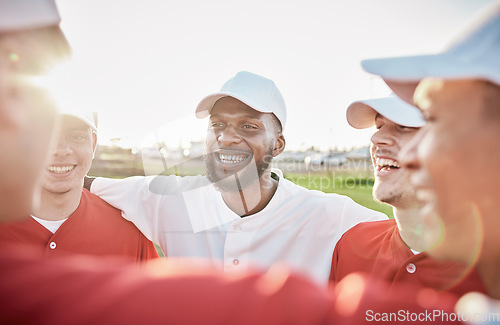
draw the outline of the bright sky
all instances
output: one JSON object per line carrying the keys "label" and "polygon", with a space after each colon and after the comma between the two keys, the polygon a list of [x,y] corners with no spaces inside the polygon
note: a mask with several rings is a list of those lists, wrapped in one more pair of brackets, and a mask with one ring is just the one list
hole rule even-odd
{"label": "bright sky", "polygon": [[381,81],[363,72],[359,63],[364,58],[417,54],[439,51],[461,25],[490,0],[246,0],[56,0],[63,20],[62,27],[74,49],[74,57],[61,72],[65,81],[58,89],[67,102],[99,112],[99,143],[109,143],[110,138],[121,138],[122,146],[140,146],[152,131],[161,129],[158,135],[174,143],[203,138],[207,122],[194,118],[194,108],[203,97],[219,90],[223,83],[241,70],[251,71],[274,80],[284,96],[288,109],[288,118],[285,133],[288,149],[303,149],[313,145],[326,149],[332,146],[347,147],[368,145],[371,130],[360,131],[350,128],[345,119],[345,109],[353,100],[384,96],[390,93]]}

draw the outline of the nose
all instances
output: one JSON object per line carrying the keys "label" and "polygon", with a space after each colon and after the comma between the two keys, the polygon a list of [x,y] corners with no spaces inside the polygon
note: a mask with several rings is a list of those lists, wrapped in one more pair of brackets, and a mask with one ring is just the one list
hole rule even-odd
{"label": "nose", "polygon": [[72,153],[72,149],[70,144],[63,135],[57,139],[55,141],[52,152],[55,155],[62,156],[67,155]]}
{"label": "nose", "polygon": [[373,146],[381,146],[385,145],[389,146],[394,144],[395,143],[395,139],[393,135],[390,131],[389,132],[388,126],[385,125],[381,127],[372,135],[371,140],[371,142]]}
{"label": "nose", "polygon": [[228,146],[240,143],[242,139],[236,128],[232,125],[228,124],[217,136],[217,139],[218,143],[224,146]]}
{"label": "nose", "polygon": [[421,128],[409,142],[404,145],[399,153],[398,158],[403,167],[410,171],[414,171],[420,169],[420,161],[418,155],[418,147],[424,135],[424,128]]}

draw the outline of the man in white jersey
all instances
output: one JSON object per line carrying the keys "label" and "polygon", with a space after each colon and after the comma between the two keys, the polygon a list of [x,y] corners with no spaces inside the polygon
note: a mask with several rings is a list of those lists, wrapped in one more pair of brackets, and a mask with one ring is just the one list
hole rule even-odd
{"label": "man in white jersey", "polygon": [[206,140],[206,151],[205,160],[207,176],[179,177],[174,176],[136,177],[120,180],[98,178],[92,183],[91,191],[122,211],[125,218],[133,222],[150,239],[161,246],[166,256],[182,256],[208,258],[216,266],[225,271],[239,271],[254,267],[266,269],[277,262],[282,262],[322,283],[328,283],[334,246],[345,231],[360,222],[387,219],[385,215],[360,206],[345,196],[308,190],[284,179],[281,170],[270,169],[271,160],[284,150],[285,140],[282,132],[286,122],[286,108],[282,95],[272,80],[243,71],[225,83],[221,91],[204,98],[197,107],[196,114],[198,118],[210,117]]}

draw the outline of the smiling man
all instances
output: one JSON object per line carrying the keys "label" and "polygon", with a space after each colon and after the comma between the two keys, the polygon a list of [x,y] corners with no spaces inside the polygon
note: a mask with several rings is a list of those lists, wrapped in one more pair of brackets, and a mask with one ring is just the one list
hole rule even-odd
{"label": "smiling man", "polygon": [[133,224],[123,219],[119,211],[83,188],[83,180],[91,165],[97,142],[97,128],[93,113],[67,110],[59,114],[57,131],[37,191],[41,197],[39,203],[32,213],[32,217],[20,222],[0,225],[0,241],[12,243],[26,243],[35,246],[42,256],[50,257],[73,253],[107,256],[124,256],[138,262],[158,257],[155,247]]}
{"label": "smiling man", "polygon": [[380,75],[397,94],[420,108],[427,123],[401,153],[402,164],[410,171],[410,180],[415,187],[418,198],[425,204],[423,216],[424,222],[429,225],[428,230],[438,232],[438,242],[432,242],[428,253],[437,259],[459,261],[477,269],[490,297],[500,299],[500,247],[498,201],[500,197],[500,97],[500,2],[496,1],[484,9],[458,36],[450,46],[438,54],[421,56],[366,60],[362,66],[369,72]]}
{"label": "smiling man", "polygon": [[243,271],[253,267],[267,269],[277,262],[282,262],[324,284],[328,283],[333,250],[337,241],[346,230],[360,222],[386,219],[385,215],[360,206],[345,196],[308,190],[285,179],[280,170],[271,169],[271,161],[285,149],[284,129],[286,122],[286,108],[282,95],[273,81],[258,75],[243,71],[225,83],[220,91],[204,98],[197,107],[196,114],[198,118],[210,117],[207,130],[205,159],[207,176],[179,177],[172,176],[140,177],[118,180],[97,178],[92,184],[91,191],[124,212],[124,217],[133,222],[149,238],[160,245],[166,256],[202,257],[207,258],[217,267],[225,271]]}
{"label": "smiling man", "polygon": [[[370,315],[376,318],[391,311],[409,307],[410,302],[415,313],[423,313],[425,307],[413,300],[388,300],[383,287],[374,287],[368,293],[362,279],[353,279],[359,292],[353,298],[351,286],[344,286],[345,290],[325,292],[302,278],[291,274],[285,269],[277,267],[264,274],[250,273],[245,276],[216,275],[206,265],[169,262],[165,264],[153,263],[139,267],[135,264],[74,255],[53,259],[43,259],[27,245],[3,243],[0,250],[0,289],[2,300],[0,307],[0,324],[166,324],[198,324],[203,323],[234,324],[236,318],[239,324],[362,324],[367,322],[363,313],[370,307]],[[54,104],[45,93],[30,86],[28,76],[41,73],[30,69],[35,66],[51,66],[44,56],[56,61],[58,56],[67,54],[68,46],[58,27],[60,19],[53,0],[0,0],[0,114],[0,160],[1,168],[0,187],[1,197],[0,224],[29,217],[32,196],[37,177],[42,168],[52,129],[55,110]],[[430,296],[426,304],[439,302],[439,307],[444,306],[441,297]],[[72,167],[48,165],[50,169],[64,173]],[[23,58],[20,62],[11,58]]]}
{"label": "smiling man", "polygon": [[398,156],[402,148],[414,138],[417,132],[425,123],[418,109],[396,97],[386,97],[354,102],[347,108],[347,119],[350,125],[358,129],[376,126],[376,130],[371,139],[371,153],[375,177],[373,192],[374,199],[393,206],[394,219],[368,223],[361,223],[346,232],[336,245],[332,265],[331,280],[336,283],[352,272],[361,272],[369,274],[372,279],[380,279],[393,283],[407,283],[443,291],[449,291],[460,295],[472,291],[486,292],[476,272],[470,270],[466,265],[450,262],[440,262],[429,257],[425,251],[429,238],[420,217],[422,205],[417,199],[415,192],[409,181],[406,169],[402,168]]}
{"label": "smiling man", "polygon": [[213,105],[212,109],[205,110],[207,99],[202,102],[197,111],[199,116],[210,112],[210,119],[206,141],[206,145],[208,153],[204,156],[207,175],[208,178],[221,193],[224,200],[240,216],[250,215],[263,209],[267,204],[266,199],[273,195],[278,185],[278,180],[272,178],[270,165],[274,156],[278,155],[284,150],[285,142],[280,121],[274,114],[257,111],[234,97],[227,97],[219,98]]}
{"label": "smiling man", "polygon": [[[333,297],[301,277],[292,275],[285,269],[276,268],[267,274],[252,273],[245,276],[223,276],[201,263],[187,265],[170,261],[165,265],[157,261],[139,266],[131,262],[78,255],[66,255],[59,258],[45,259],[30,245],[7,241],[0,243],[0,324],[167,324],[199,324],[204,322],[220,324],[234,324],[236,318],[240,324],[340,324],[343,317],[332,312]],[[60,20],[54,1],[48,0],[0,0],[0,150],[2,154],[0,158],[0,225],[29,218],[35,185],[43,167],[58,174],[57,179],[70,171],[80,173],[85,169],[83,160],[77,159],[69,161],[59,159],[43,166],[54,126],[56,107],[49,94],[31,83],[32,79],[69,54],[69,47],[58,25]],[[81,154],[86,157],[92,151],[93,135],[86,119],[67,118],[68,134],[64,141],[78,142],[85,139]],[[72,192],[72,179],[64,189]],[[74,232],[73,236],[87,235]]]}

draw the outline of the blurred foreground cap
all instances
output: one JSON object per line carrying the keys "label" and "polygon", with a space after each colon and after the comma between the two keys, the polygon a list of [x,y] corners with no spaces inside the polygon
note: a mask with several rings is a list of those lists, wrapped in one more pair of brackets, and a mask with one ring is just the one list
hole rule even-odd
{"label": "blurred foreground cap", "polygon": [[20,74],[35,75],[45,73],[71,55],[71,48],[67,40],[59,26],[61,20],[54,0],[0,0],[0,36],[6,35],[5,41],[3,47],[8,50],[7,54],[12,63],[16,65],[16,72]]}
{"label": "blurred foreground cap", "polygon": [[447,79],[485,79],[500,86],[500,1],[496,1],[490,5],[486,6],[464,29],[460,31],[454,41],[438,54],[389,58],[362,60],[362,67],[368,72],[382,77],[387,84],[396,94],[407,102],[412,103],[413,94],[416,87],[423,78],[431,77]]}
{"label": "blurred foreground cap", "polygon": [[0,0],[0,31],[4,32],[38,28],[58,25],[61,20],[54,0]]}

